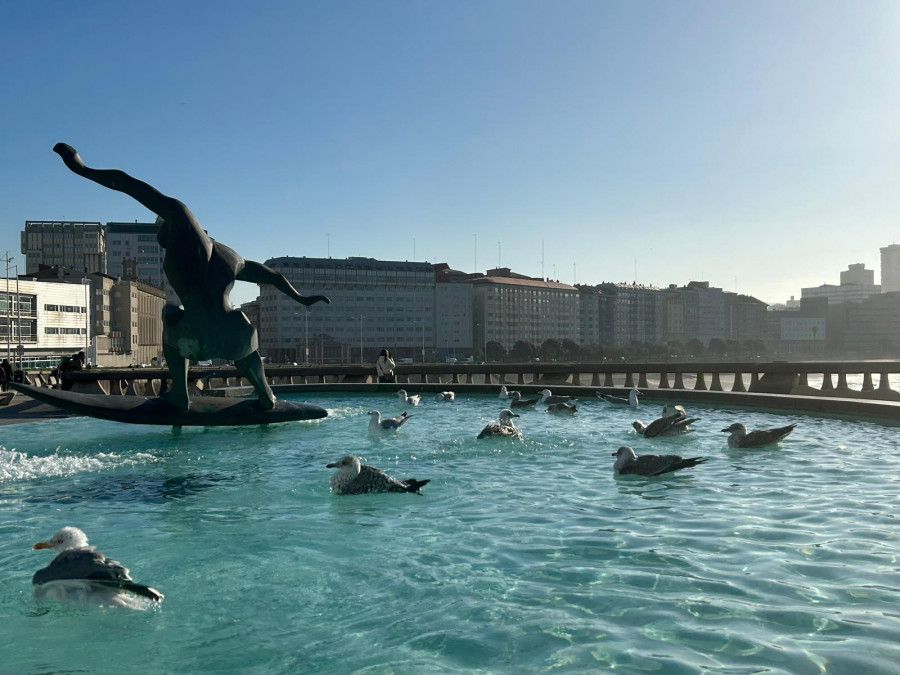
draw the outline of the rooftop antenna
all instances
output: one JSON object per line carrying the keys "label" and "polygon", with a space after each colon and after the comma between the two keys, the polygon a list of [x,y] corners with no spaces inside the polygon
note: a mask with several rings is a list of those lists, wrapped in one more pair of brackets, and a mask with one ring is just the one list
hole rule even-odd
{"label": "rooftop antenna", "polygon": [[544,239],[542,239],[542,246],[541,267],[541,278],[545,280],[544,269]]}

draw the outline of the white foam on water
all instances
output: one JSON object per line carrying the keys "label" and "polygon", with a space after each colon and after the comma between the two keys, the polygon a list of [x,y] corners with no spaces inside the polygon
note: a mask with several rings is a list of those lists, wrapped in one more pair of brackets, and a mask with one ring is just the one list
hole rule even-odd
{"label": "white foam on water", "polygon": [[60,454],[59,448],[50,456],[36,456],[0,446],[0,483],[34,479],[38,478],[66,476],[81,473],[96,472],[124,466],[134,466],[159,461],[155,456],[145,452],[140,452],[128,455],[113,453],[99,453],[91,455],[74,455]]}

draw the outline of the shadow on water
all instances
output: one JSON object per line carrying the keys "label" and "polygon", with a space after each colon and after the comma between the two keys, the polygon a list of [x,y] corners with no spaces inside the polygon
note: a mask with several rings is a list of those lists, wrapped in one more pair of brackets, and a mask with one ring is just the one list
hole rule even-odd
{"label": "shadow on water", "polygon": [[159,503],[181,500],[198,494],[225,482],[233,481],[235,477],[213,473],[191,473],[180,476],[168,477],[159,472],[147,475],[121,476],[104,476],[78,483],[73,489],[26,498],[25,503],[73,504],[87,501]]}

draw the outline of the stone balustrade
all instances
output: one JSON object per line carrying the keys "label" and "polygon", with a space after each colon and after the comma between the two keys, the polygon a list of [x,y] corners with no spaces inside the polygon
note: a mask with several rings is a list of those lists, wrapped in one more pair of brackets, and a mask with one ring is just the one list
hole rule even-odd
{"label": "stone balustrade", "polygon": [[[395,368],[398,384],[512,385],[530,387],[592,387],[600,389],[628,389],[636,386],[647,393],[657,390],[661,393],[667,390],[752,393],[900,401],[900,393],[891,387],[890,375],[900,374],[900,361],[738,362],[687,361],[679,362],[519,363],[451,364],[402,364]],[[119,395],[157,395],[167,387],[168,370],[155,368],[95,369],[73,373],[73,391]],[[375,382],[374,367],[355,365],[269,366],[266,371],[269,382],[277,389],[329,384],[370,384]],[[234,367],[191,368],[189,376],[191,389],[195,392],[249,386]],[[27,380],[42,387],[57,384],[45,373],[27,373]],[[848,377],[859,383],[859,388],[848,386]]]}

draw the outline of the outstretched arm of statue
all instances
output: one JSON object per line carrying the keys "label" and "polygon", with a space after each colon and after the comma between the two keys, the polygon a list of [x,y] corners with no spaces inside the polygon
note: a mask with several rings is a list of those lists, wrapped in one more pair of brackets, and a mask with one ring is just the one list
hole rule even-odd
{"label": "outstretched arm of statue", "polygon": [[286,295],[301,304],[308,306],[318,302],[331,303],[327,296],[302,296],[282,274],[258,262],[246,260],[243,268],[236,276],[237,280],[260,284],[271,284]]}

